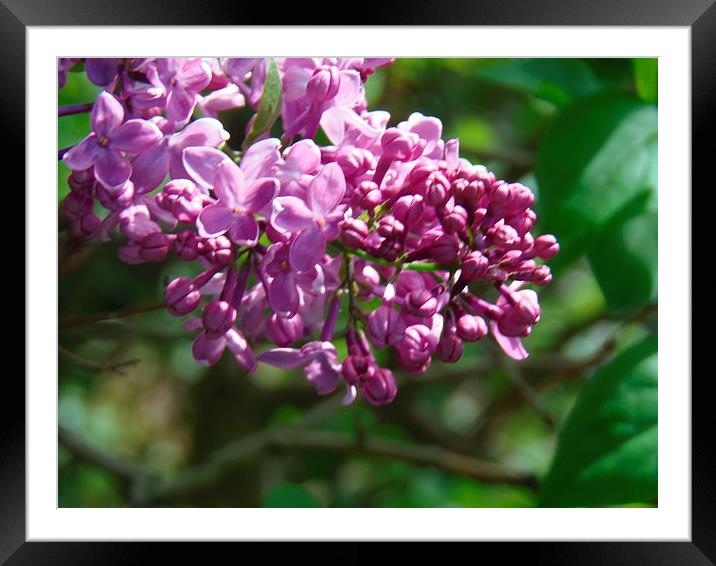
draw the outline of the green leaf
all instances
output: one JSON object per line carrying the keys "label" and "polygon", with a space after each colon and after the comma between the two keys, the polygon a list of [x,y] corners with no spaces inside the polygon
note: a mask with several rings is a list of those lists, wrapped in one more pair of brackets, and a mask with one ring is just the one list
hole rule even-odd
{"label": "green leaf", "polygon": [[559,106],[569,103],[573,98],[597,91],[601,86],[599,81],[588,64],[578,59],[510,59],[499,61],[479,71],[478,76],[493,83],[525,92]]}
{"label": "green leaf", "polygon": [[548,507],[602,506],[653,501],[657,495],[657,336],[650,336],[621,353],[594,375],[581,392],[561,431],[555,457],[543,484],[539,499],[540,505]]}
{"label": "green leaf", "polygon": [[274,58],[267,58],[267,75],[257,115],[253,125],[242,145],[242,150],[246,150],[258,137],[270,130],[280,114],[281,104],[281,81],[278,69]]}
{"label": "green leaf", "polygon": [[613,311],[626,310],[656,299],[657,293],[657,248],[658,220],[656,211],[632,218],[624,224],[620,224],[606,230],[596,241],[588,253],[588,258],[594,274],[606,299],[609,309]]}
{"label": "green leaf", "polygon": [[271,508],[312,508],[323,507],[314,495],[304,487],[297,484],[283,483],[272,489],[265,497],[263,506]]}
{"label": "green leaf", "polygon": [[625,93],[609,92],[580,99],[559,114],[547,132],[537,154],[535,171],[540,190],[540,220],[542,229],[554,233],[560,241],[561,252],[550,264],[558,269],[579,257],[610,222],[619,217],[624,221],[629,218],[622,214],[624,210],[630,210],[632,215],[640,214],[655,198],[657,166],[657,109]]}
{"label": "green leaf", "polygon": [[633,59],[634,69],[634,73],[637,92],[642,100],[652,103],[656,103],[658,99],[658,59],[654,58],[647,59]]}

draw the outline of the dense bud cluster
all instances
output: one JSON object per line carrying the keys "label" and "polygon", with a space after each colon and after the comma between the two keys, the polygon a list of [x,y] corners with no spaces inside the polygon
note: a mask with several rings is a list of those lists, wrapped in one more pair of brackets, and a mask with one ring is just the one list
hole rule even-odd
{"label": "dense bud cluster", "polygon": [[[493,173],[460,157],[458,140],[443,141],[441,121],[416,113],[391,128],[387,112],[367,110],[363,84],[376,68],[392,62],[386,59],[280,59],[282,139],[261,136],[240,154],[226,146],[229,136],[216,116],[222,111],[247,105],[258,110],[266,81],[268,60],[258,59],[86,59],[83,66],[89,80],[103,88],[91,109],[91,133],[63,154],[71,190],[62,207],[73,235],[84,238],[121,238],[120,259],[129,263],[162,262],[171,256],[197,265],[195,278],[178,277],[167,284],[164,299],[172,316],[190,316],[185,328],[198,334],[191,349],[198,363],[215,364],[227,349],[245,372],[253,372],[258,361],[285,369],[301,367],[320,395],[333,392],[342,381],[346,388],[344,403],[352,402],[359,393],[372,405],[391,403],[398,392],[393,373],[377,363],[374,351],[392,347],[402,370],[424,373],[435,357],[450,364],[459,361],[466,345],[492,335],[506,354],[518,360],[528,356],[521,341],[541,318],[537,293],[525,285],[541,286],[551,282],[550,269],[541,262],[556,255],[560,247],[553,235],[532,236],[534,195],[526,186],[497,179]],[[80,59],[60,59],[60,85]],[[332,145],[320,147],[311,139],[320,126]],[[335,346],[338,325],[347,353],[341,361]]]}

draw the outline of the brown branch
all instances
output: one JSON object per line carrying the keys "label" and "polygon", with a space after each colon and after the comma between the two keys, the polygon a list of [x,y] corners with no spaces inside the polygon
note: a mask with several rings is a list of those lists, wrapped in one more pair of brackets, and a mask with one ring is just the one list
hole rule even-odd
{"label": "brown branch", "polygon": [[[635,313],[628,317],[594,353],[580,360],[565,360],[560,370],[534,383],[532,387],[539,393],[557,384],[585,376],[592,369],[606,362],[612,355],[620,338],[628,327],[645,321],[658,310],[658,303],[648,303]],[[481,426],[466,440],[466,444],[482,442],[490,434],[492,426],[499,416],[511,409],[519,407],[524,398],[518,395],[512,395],[504,399],[498,400],[489,405],[484,412]]]}
{"label": "brown branch", "polygon": [[496,357],[500,366],[506,374],[523,400],[531,407],[544,423],[551,429],[556,429],[558,424],[556,416],[545,407],[541,403],[535,390],[525,378],[519,366],[515,363],[498,354]]}
{"label": "brown branch", "polygon": [[231,472],[237,464],[250,459],[269,449],[291,450],[316,450],[345,453],[354,453],[403,461],[419,466],[431,466],[450,473],[460,474],[485,483],[498,483],[524,486],[535,490],[538,484],[536,477],[530,474],[508,469],[498,464],[478,459],[435,446],[396,442],[378,438],[363,438],[359,435],[322,431],[281,428],[273,428],[250,435],[219,450],[205,463],[181,472],[164,484],[156,494],[157,501],[173,500],[194,492],[214,483]]}
{"label": "brown branch", "polygon": [[70,454],[79,459],[90,463],[106,471],[117,479],[123,492],[133,503],[140,505],[147,500],[158,478],[156,473],[129,459],[108,453],[94,447],[81,438],[78,434],[62,426],[58,426],[58,441]]}
{"label": "brown branch", "polygon": [[58,324],[60,328],[88,325],[100,322],[127,318],[133,316],[159,310],[165,307],[165,303],[154,303],[151,304],[114,311],[65,318],[60,320]]}
{"label": "brown branch", "polygon": [[105,371],[111,371],[120,375],[125,375],[124,369],[130,366],[137,365],[141,360],[137,358],[117,362],[105,363],[95,362],[91,360],[88,360],[73,353],[63,347],[58,345],[58,353],[64,358],[78,366],[94,371],[100,372]]}

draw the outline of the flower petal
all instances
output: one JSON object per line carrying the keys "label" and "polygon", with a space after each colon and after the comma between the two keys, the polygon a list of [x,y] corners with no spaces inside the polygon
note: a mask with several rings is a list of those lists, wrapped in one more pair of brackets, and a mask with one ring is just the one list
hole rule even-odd
{"label": "flower petal", "polygon": [[289,149],[282,169],[287,172],[298,174],[312,174],[317,171],[321,163],[321,156],[320,149],[313,140],[308,139],[304,139],[292,145]]}
{"label": "flower petal", "polygon": [[217,147],[229,138],[229,133],[225,131],[221,123],[217,120],[213,118],[201,118],[186,126],[183,130],[174,135],[169,138],[169,149],[181,155],[182,150],[187,147],[205,146],[212,147]]}
{"label": "flower petal", "polygon": [[237,328],[231,328],[225,335],[227,346],[235,358],[240,367],[248,374],[254,373],[256,366],[256,358],[244,337]]}
{"label": "flower petal", "polygon": [[176,86],[171,89],[167,97],[166,105],[167,117],[170,121],[176,122],[182,124],[189,120],[198,98],[197,92]]}
{"label": "flower petal", "polygon": [[313,215],[302,199],[292,196],[274,198],[273,205],[273,210],[271,222],[277,230],[293,233],[306,227],[313,221]]}
{"label": "flower petal", "polygon": [[290,369],[299,367],[306,363],[309,359],[299,349],[289,348],[273,348],[262,353],[257,357],[257,361],[265,363],[269,365],[283,369]]}
{"label": "flower petal", "polygon": [[89,168],[95,161],[98,149],[97,138],[96,134],[91,134],[68,151],[63,158],[64,163],[73,170],[81,170]]}
{"label": "flower petal", "polygon": [[230,160],[225,160],[220,163],[217,168],[214,180],[214,191],[218,198],[226,203],[227,206],[234,208],[241,205],[242,201],[241,196],[245,189],[246,183],[245,176],[242,170],[234,163]]}
{"label": "flower petal", "polygon": [[342,201],[346,188],[345,178],[340,166],[336,163],[328,163],[310,183],[307,194],[309,207],[317,218],[323,217],[334,209]]}
{"label": "flower petal", "polygon": [[226,340],[224,336],[214,339],[209,338],[202,332],[194,341],[192,345],[192,354],[196,361],[204,365],[214,365],[221,357],[226,346]]}
{"label": "flower petal", "polygon": [[130,177],[132,169],[129,163],[119,152],[106,148],[102,148],[97,154],[94,170],[95,176],[102,184],[108,188],[118,188],[125,184]]}
{"label": "flower petal", "polygon": [[183,150],[182,159],[184,167],[191,178],[200,187],[207,190],[213,187],[218,166],[225,161],[230,161],[229,157],[224,153],[214,148],[204,147],[191,147]]}
{"label": "flower petal", "polygon": [[231,241],[238,245],[253,246],[258,242],[259,234],[259,225],[251,214],[242,214],[238,215],[234,214],[231,226],[230,226],[228,235]]}
{"label": "flower petal", "polygon": [[234,215],[231,209],[227,208],[223,203],[217,203],[204,207],[197,218],[197,226],[199,234],[203,237],[215,237],[225,233],[232,225]]}
{"label": "flower petal", "polygon": [[115,58],[87,58],[85,61],[85,70],[89,80],[96,85],[104,87],[110,83],[117,75],[117,66],[121,63],[121,59]]}
{"label": "flower petal", "polygon": [[273,168],[280,158],[279,148],[281,144],[279,140],[275,138],[270,138],[255,143],[247,149],[241,160],[240,166],[247,178],[252,180],[261,177],[266,177],[270,176]]}
{"label": "flower petal", "polygon": [[112,131],[109,136],[111,148],[134,154],[139,153],[161,140],[162,134],[155,124],[146,120],[138,119],[133,119],[126,122]]}
{"label": "flower petal", "polygon": [[211,72],[207,64],[200,58],[196,58],[185,63],[179,72],[176,77],[176,81],[180,88],[199,92],[207,87],[211,79]]}
{"label": "flower petal", "polygon": [[516,360],[522,360],[527,358],[529,354],[524,347],[522,341],[519,337],[509,337],[502,334],[494,321],[490,321],[490,327],[491,331],[497,343],[508,356]]}
{"label": "flower petal", "polygon": [[293,274],[285,271],[280,271],[270,282],[268,288],[268,297],[271,307],[275,310],[283,314],[292,315],[296,313],[299,307],[299,297],[298,288]]}
{"label": "flower petal", "polygon": [[250,185],[246,191],[240,197],[241,207],[253,212],[260,212],[270,204],[278,190],[279,182],[274,178],[260,178]]}
{"label": "flower petal", "polygon": [[299,235],[291,245],[289,256],[289,262],[294,269],[299,272],[307,271],[320,262],[325,252],[326,241],[323,232],[316,226],[310,226],[303,231]]}
{"label": "flower petal", "polygon": [[132,161],[132,180],[138,193],[145,193],[150,191],[157,187],[163,180],[167,173],[169,162],[169,154],[166,144],[162,141],[155,144],[135,157]]}
{"label": "flower petal", "polygon": [[334,100],[335,106],[343,106],[351,108],[359,101],[362,93],[362,81],[360,75],[357,71],[349,70],[340,72],[340,78],[339,89]]}
{"label": "flower petal", "polygon": [[92,130],[100,137],[106,136],[123,122],[124,118],[124,110],[120,102],[113,96],[106,91],[102,91],[98,96],[93,106],[90,119]]}

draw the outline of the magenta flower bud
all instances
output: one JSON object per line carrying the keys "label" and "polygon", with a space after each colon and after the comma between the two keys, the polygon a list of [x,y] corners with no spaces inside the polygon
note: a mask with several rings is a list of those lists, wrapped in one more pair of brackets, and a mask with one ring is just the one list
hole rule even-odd
{"label": "magenta flower bud", "polygon": [[422,219],[425,210],[425,206],[423,197],[419,195],[406,195],[397,199],[393,205],[391,211],[393,216],[401,222],[404,226],[409,227],[417,225]]}
{"label": "magenta flower bud", "polygon": [[207,238],[201,241],[199,248],[200,253],[206,260],[215,265],[225,265],[232,259],[232,253],[231,242],[224,236],[220,236],[216,238]]}
{"label": "magenta flower bud", "polygon": [[481,181],[472,181],[463,188],[462,195],[462,200],[468,207],[476,207],[481,198],[485,195],[486,191],[484,183]]}
{"label": "magenta flower bud", "polygon": [[194,224],[203,208],[210,200],[197,189],[196,185],[191,181],[186,179],[175,179],[166,184],[161,191],[156,197],[157,204],[163,209],[171,213],[180,222]]}
{"label": "magenta flower bud", "polygon": [[534,204],[534,194],[529,188],[519,183],[514,183],[509,185],[508,186],[508,196],[507,201],[503,206],[503,210],[506,216],[514,216],[526,210]]}
{"label": "magenta flower bud", "polygon": [[338,92],[340,84],[340,72],[336,67],[324,65],[315,69],[306,86],[306,95],[311,102],[318,103],[323,103],[335,97]]}
{"label": "magenta flower bud", "polygon": [[478,341],[488,334],[488,328],[486,322],[482,317],[468,314],[464,314],[458,319],[456,327],[457,336],[466,342],[474,342]]}
{"label": "magenta flower bud", "polygon": [[266,331],[269,338],[279,347],[285,347],[289,346],[303,335],[304,323],[299,313],[290,318],[284,318],[275,313],[269,317],[266,327]]}
{"label": "magenta flower bud", "polygon": [[409,311],[418,316],[426,318],[432,317],[436,312],[438,304],[437,299],[431,292],[426,289],[417,289],[408,293],[405,298],[405,305]]}
{"label": "magenta flower bud", "polygon": [[73,221],[70,228],[73,234],[78,237],[86,239],[91,239],[98,233],[101,225],[101,220],[94,212],[90,212],[77,220]]}
{"label": "magenta flower bud", "polygon": [[374,161],[373,154],[369,151],[365,149],[352,147],[340,150],[336,155],[335,161],[341,168],[346,178],[353,178],[364,174],[370,169],[374,167]]}
{"label": "magenta flower bud", "polygon": [[462,277],[467,281],[473,281],[476,279],[481,279],[487,275],[487,271],[490,266],[490,260],[481,252],[476,250],[469,253],[462,262],[460,268],[462,271]]}
{"label": "magenta flower bud", "polygon": [[372,378],[365,382],[362,388],[362,392],[367,401],[372,405],[377,406],[388,404],[394,400],[397,394],[397,386],[393,375],[391,371],[387,369],[380,368],[375,373]]}
{"label": "magenta flower bud", "polygon": [[532,281],[535,285],[542,286],[549,284],[552,280],[552,276],[551,271],[549,267],[545,265],[539,265],[535,270],[533,276]]}
{"label": "magenta flower bud", "polygon": [[434,161],[429,159],[420,159],[416,165],[412,168],[405,181],[406,185],[413,187],[420,187],[417,192],[424,192],[428,184],[428,180],[433,173],[437,171],[437,167]]}
{"label": "magenta flower bud", "polygon": [[129,181],[119,188],[112,189],[108,189],[99,183],[96,188],[96,194],[97,198],[102,205],[109,210],[121,210],[129,206],[134,198],[135,194],[135,188],[133,182]]}
{"label": "magenta flower bud", "polygon": [[341,240],[343,244],[352,249],[359,249],[363,247],[369,231],[367,224],[361,220],[356,218],[350,218],[343,221],[340,226],[341,230]]}
{"label": "magenta flower bud", "polygon": [[406,161],[412,159],[415,152],[421,149],[420,144],[421,140],[417,134],[401,130],[397,128],[390,128],[386,130],[381,138],[381,143],[383,150],[383,157],[393,160]]}
{"label": "magenta flower bud", "polygon": [[186,261],[193,261],[199,256],[199,244],[200,240],[196,234],[188,229],[179,233],[172,243],[172,251],[181,258]]}
{"label": "magenta flower bud", "polygon": [[547,235],[542,235],[535,239],[533,246],[534,246],[534,250],[537,256],[544,260],[548,260],[555,256],[559,251],[559,245],[555,236],[549,234]]}
{"label": "magenta flower bud", "polygon": [[383,196],[377,184],[371,181],[363,181],[356,187],[351,195],[351,204],[354,208],[367,210],[370,211],[382,202]]}
{"label": "magenta flower bud", "polygon": [[88,214],[92,212],[93,206],[93,199],[91,193],[88,191],[81,191],[77,190],[69,193],[63,202],[62,207],[63,212],[68,220],[79,220]]}
{"label": "magenta flower bud", "polygon": [[358,348],[352,348],[352,353],[343,360],[342,365],[342,371],[344,379],[351,385],[355,385],[361,382],[365,382],[369,381],[374,377],[377,370],[370,357],[362,355]]}
{"label": "magenta flower bud", "polygon": [[426,199],[429,205],[437,207],[444,205],[450,197],[450,183],[446,177],[440,172],[436,172],[430,175],[429,182],[426,194]]}
{"label": "magenta flower bud", "polygon": [[166,287],[164,293],[164,300],[168,307],[168,311],[175,316],[183,316],[193,311],[198,307],[201,300],[201,293],[195,284],[191,279],[184,277],[179,277],[171,281]]}
{"label": "magenta flower bud", "polygon": [[489,197],[491,202],[493,206],[501,207],[507,204],[510,197],[510,188],[508,184],[503,181],[498,181],[492,184]]}
{"label": "magenta flower bud", "polygon": [[403,340],[406,326],[401,314],[387,305],[382,305],[374,311],[368,316],[367,329],[367,336],[376,347],[383,348],[390,346],[395,346]]}
{"label": "magenta flower bud", "polygon": [[401,237],[405,232],[405,227],[402,222],[401,222],[392,215],[388,215],[380,219],[377,230],[380,235],[387,238],[396,237]]}
{"label": "magenta flower bud", "polygon": [[160,232],[154,232],[144,237],[141,241],[141,246],[139,251],[139,255],[144,261],[157,263],[165,260],[169,251],[171,240],[164,234]]}
{"label": "magenta flower bud", "polygon": [[528,325],[534,325],[539,321],[541,313],[536,293],[532,291],[523,291],[517,293],[518,299],[512,310],[512,317]]}
{"label": "magenta flower bud", "polygon": [[487,214],[487,209],[483,208],[475,208],[473,215],[473,227],[476,228],[480,227],[481,224],[485,218]]}
{"label": "magenta flower bud", "polygon": [[229,302],[220,300],[211,300],[205,307],[202,316],[203,325],[205,330],[206,336],[214,339],[223,336],[235,323],[237,316],[236,310]]}
{"label": "magenta flower bud", "polygon": [[430,256],[435,262],[442,264],[450,264],[456,261],[459,249],[459,243],[453,236],[446,234],[442,234],[433,240],[429,250]]}
{"label": "magenta flower bud", "polygon": [[464,349],[463,342],[458,336],[452,333],[448,333],[442,337],[438,344],[436,352],[439,358],[446,363],[456,363],[461,357]]}
{"label": "magenta flower bud", "polygon": [[82,170],[73,170],[68,179],[68,184],[73,191],[91,188],[95,183],[94,167],[90,167]]}
{"label": "magenta flower bud", "polygon": [[523,236],[531,230],[536,220],[536,215],[532,210],[528,209],[521,213],[508,219],[507,218],[507,223],[515,229],[519,236]]}
{"label": "magenta flower bud", "polygon": [[505,224],[503,220],[500,220],[486,232],[488,236],[497,247],[504,248],[509,248],[517,244],[520,239],[518,232],[512,226]]}
{"label": "magenta flower bud", "polygon": [[389,262],[395,262],[404,249],[399,241],[392,239],[385,239],[380,244],[377,250],[373,253]]}
{"label": "magenta flower bud", "polygon": [[442,218],[442,225],[449,233],[461,234],[465,232],[467,225],[468,212],[462,206],[456,205],[444,216]]}

